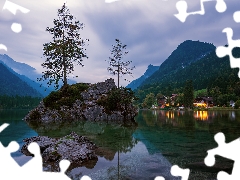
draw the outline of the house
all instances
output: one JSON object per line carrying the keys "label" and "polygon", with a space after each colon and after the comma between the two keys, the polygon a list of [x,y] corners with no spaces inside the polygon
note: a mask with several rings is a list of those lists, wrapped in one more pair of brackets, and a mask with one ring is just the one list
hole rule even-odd
{"label": "house", "polygon": [[158,106],[161,108],[164,108],[166,105],[166,101],[167,97],[163,96],[164,97],[159,98],[157,104],[158,102]]}
{"label": "house", "polygon": [[232,99],[230,102],[230,106],[233,107],[235,106],[235,103]]}
{"label": "house", "polygon": [[209,107],[213,107],[213,98],[211,97],[197,97],[196,99],[195,97],[194,103],[193,103],[195,107],[205,107],[203,108]]}

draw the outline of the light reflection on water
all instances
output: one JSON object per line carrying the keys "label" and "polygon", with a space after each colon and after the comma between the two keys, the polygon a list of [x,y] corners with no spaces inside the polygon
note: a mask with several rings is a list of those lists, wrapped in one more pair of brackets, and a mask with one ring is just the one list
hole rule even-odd
{"label": "light reflection on water", "polygon": [[[66,135],[73,131],[81,135],[85,135],[98,145],[99,149],[97,152],[98,158],[97,162],[91,162],[86,164],[82,167],[74,167],[66,173],[74,179],[78,179],[84,175],[90,175],[94,179],[154,179],[155,176],[161,175],[167,179],[177,179],[170,175],[170,169],[173,164],[176,164],[183,168],[191,168],[190,179],[216,179],[216,175],[218,171],[223,170],[231,173],[232,161],[226,161],[225,159],[217,158],[217,164],[213,168],[209,168],[204,165],[203,160],[205,158],[207,150],[217,147],[217,145],[213,138],[214,134],[218,132],[224,132],[226,137],[227,142],[240,137],[240,111],[160,111],[141,110],[136,118],[138,125],[137,127],[125,127],[100,123],[83,122],[74,124],[67,124],[59,126],[37,127],[30,128],[21,120],[27,112],[21,113],[15,117],[12,116],[13,112],[0,112],[1,123],[6,122],[12,124],[7,129],[0,134],[1,141],[5,146],[13,139],[22,145],[22,139],[28,137],[39,135],[46,135],[52,137],[61,137]],[[14,156],[22,163],[28,161],[18,151]]]}

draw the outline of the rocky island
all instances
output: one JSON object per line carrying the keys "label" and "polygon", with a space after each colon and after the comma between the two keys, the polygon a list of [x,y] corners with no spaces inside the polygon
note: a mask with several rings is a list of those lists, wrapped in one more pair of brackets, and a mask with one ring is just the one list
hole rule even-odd
{"label": "rocky island", "polygon": [[[127,88],[117,88],[113,79],[108,79],[104,82],[100,82],[95,84],[80,83],[64,86],[59,91],[54,91],[44,98],[36,108],[30,111],[24,119],[31,127],[47,129],[50,129],[47,127],[57,127],[65,128],[63,124],[68,123],[73,124],[78,121],[85,122],[92,122],[116,124],[118,126],[127,125],[129,126],[136,125],[134,118],[138,113],[137,108],[132,104],[135,97],[133,91]],[[66,159],[70,161],[71,165],[69,169],[81,166],[86,162],[90,160],[96,163],[98,159],[96,153],[101,153],[101,149],[97,152],[98,147],[84,136],[81,136],[74,132],[72,132],[66,136],[59,138],[53,138],[46,136],[37,136],[29,138],[23,140],[25,143],[20,151],[27,156],[33,155],[26,149],[31,142],[36,142],[40,147],[44,167],[55,171],[59,169],[58,164],[62,159]]]}
{"label": "rocky island", "polygon": [[57,123],[77,121],[82,120],[103,122],[112,122],[120,124],[126,123],[128,124],[135,123],[134,118],[137,114],[137,108],[133,106],[132,102],[134,97],[132,91],[126,88],[117,88],[115,84],[114,79],[111,78],[104,81],[106,82],[101,82],[94,84],[79,83],[73,85],[69,85],[60,89],[61,90],[52,92],[50,95],[43,99],[37,107],[31,111],[29,113],[24,119],[27,123],[33,124],[38,123],[36,124],[46,125],[50,123]]}
{"label": "rocky island", "polygon": [[59,170],[59,162],[64,159],[70,160],[71,164],[72,165],[68,168],[70,169],[74,168],[76,166],[78,167],[83,165],[86,161],[92,160],[97,162],[97,156],[95,155],[95,151],[98,147],[84,136],[80,136],[74,132],[72,132],[72,133],[68,135],[61,138],[52,138],[45,136],[37,136],[29,138],[24,139],[25,144],[21,147],[21,152],[27,156],[34,156],[28,150],[28,145],[32,143],[32,142],[36,142],[39,146],[43,161],[43,165],[45,168],[57,171]]}

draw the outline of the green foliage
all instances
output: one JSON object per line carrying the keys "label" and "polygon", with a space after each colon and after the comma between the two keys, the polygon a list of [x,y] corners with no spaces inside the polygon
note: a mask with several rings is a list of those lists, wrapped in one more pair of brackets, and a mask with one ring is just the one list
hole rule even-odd
{"label": "green foliage", "polygon": [[104,96],[97,101],[98,104],[103,106],[104,107],[107,114],[111,114],[114,111],[120,111],[124,116],[128,114],[131,109],[127,108],[132,104],[134,100],[137,100],[137,98],[134,93],[130,88],[121,87],[119,88],[114,88],[105,96]]}
{"label": "green foliage", "polygon": [[39,120],[41,118],[41,114],[38,112],[40,111],[34,110],[30,113],[30,118],[34,120]]}
{"label": "green foliage", "polygon": [[208,94],[207,89],[200,89],[202,90],[198,90],[194,91],[194,95],[195,99],[197,97],[204,97],[208,96]]}
{"label": "green foliage", "polygon": [[235,104],[234,108],[237,109],[239,109],[240,105],[240,100],[237,100],[235,103]]}
{"label": "green foliage", "polygon": [[[215,46],[209,43],[207,43],[196,41],[186,40],[178,46],[176,50],[174,50],[171,54],[160,66],[159,70],[157,71],[151,76],[144,81],[142,85],[152,84],[157,83],[164,82],[164,86],[167,88],[171,87],[172,86],[171,82],[174,81],[178,82],[179,79],[182,79],[180,74],[179,73],[180,76],[176,76],[177,79],[170,78],[169,76],[175,76],[175,73],[179,71],[183,71],[192,64],[196,62],[201,58],[208,53],[212,51],[215,51]],[[193,70],[190,72],[192,74],[184,74],[184,76],[187,75],[187,78],[184,78],[184,81],[181,82],[182,85],[179,87],[184,87],[184,85],[185,81],[194,73],[198,73],[197,72]],[[168,87],[168,83],[169,83],[170,86]],[[167,93],[163,92],[161,92],[165,94]],[[169,78],[171,81],[169,81],[168,82]],[[173,86],[175,86],[174,83]]]}
{"label": "green foliage", "polygon": [[156,99],[153,93],[151,93],[147,95],[143,102],[142,106],[145,108],[151,108],[153,104],[154,105],[156,103]]}
{"label": "green foliage", "polygon": [[42,66],[47,69],[43,74],[42,78],[37,79],[40,81],[43,80],[48,80],[48,84],[49,86],[54,83],[56,90],[59,86],[59,80],[63,81],[64,86],[67,85],[67,75],[72,73],[74,70],[74,63],[83,66],[82,61],[83,58],[88,58],[84,51],[87,49],[84,49],[85,42],[90,40],[84,40],[80,37],[79,30],[83,29],[84,25],[78,21],[74,21],[75,18],[71,15],[69,10],[64,3],[61,9],[58,10],[58,19],[54,19],[53,23],[55,24],[53,28],[46,27],[46,31],[53,35],[53,42],[45,43],[43,46],[43,55],[46,59]]}
{"label": "green foliage", "polygon": [[[230,68],[229,57],[219,58],[216,55],[215,50],[211,51],[204,56],[200,56],[196,61],[189,63],[189,65],[183,68],[178,68],[181,66],[177,66],[172,62],[179,61],[179,57],[174,60],[172,54],[166,61],[172,60],[165,63],[172,67],[167,71],[165,66],[161,65],[158,71],[156,72],[146,80],[150,83],[144,85],[135,90],[136,96],[140,96],[138,104],[142,103],[147,94],[152,93],[156,95],[159,91],[166,96],[173,93],[178,94],[183,93],[183,89],[185,85],[185,81],[190,77],[193,82],[195,91],[200,90],[199,95],[206,95],[213,98],[213,104],[221,106],[228,105],[230,100],[235,100],[240,99],[240,80],[238,76],[238,69],[234,69]],[[239,49],[235,51],[235,55],[240,55],[240,51]],[[185,62],[187,63],[188,54],[185,52]],[[207,91],[202,92],[200,91],[207,88]],[[172,72],[171,69],[179,67]],[[161,69],[165,67],[164,73]]]}
{"label": "green foliage", "polygon": [[0,64],[0,95],[2,96],[4,95],[9,96],[13,96],[13,97],[18,95],[19,96],[25,97],[28,96],[37,97],[41,97],[42,95],[34,89],[31,87],[29,85],[14,74],[8,70],[8,68],[1,63]]}
{"label": "green foliage", "polygon": [[88,89],[88,84],[84,83],[78,83],[76,84],[63,86],[60,90],[51,92],[48,96],[43,99],[44,105],[52,109],[56,109],[59,110],[61,106],[65,106],[72,107],[73,103],[78,99],[78,100],[82,100],[81,92],[82,92]]}
{"label": "green foliage", "polygon": [[182,93],[178,93],[178,96],[176,97],[175,104],[179,104],[177,105],[182,106],[184,103],[184,94]]}
{"label": "green foliage", "polygon": [[187,80],[185,85],[184,92],[183,100],[184,102],[184,107],[189,108],[193,108],[194,97],[194,93],[193,84],[191,80]]}

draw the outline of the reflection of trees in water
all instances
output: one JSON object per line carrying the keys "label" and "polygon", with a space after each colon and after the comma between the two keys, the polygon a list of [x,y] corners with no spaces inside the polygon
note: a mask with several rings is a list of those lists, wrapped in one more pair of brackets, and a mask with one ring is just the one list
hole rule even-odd
{"label": "reflection of trees in water", "polygon": [[[190,173],[190,178],[199,177],[200,173],[204,177],[212,176],[216,177],[216,173],[212,172],[210,168],[205,167],[203,160],[206,156],[206,151],[216,147],[217,145],[213,137],[217,132],[224,132],[227,142],[228,142],[240,137],[239,127],[240,129],[240,121],[234,120],[234,121],[230,118],[229,111],[222,112],[218,111],[208,111],[208,120],[206,121],[197,120],[194,116],[194,111],[185,112],[178,115],[178,111],[171,111],[175,115],[168,114],[167,111],[157,111],[156,115],[150,111],[140,111],[137,117],[138,127],[134,134],[136,138],[144,143],[148,150],[148,152],[153,154],[160,152],[172,164],[181,164],[182,168],[189,168],[194,170]],[[224,170],[224,168],[232,167],[232,162],[228,161],[225,159],[217,159],[215,168],[218,171]],[[240,115],[237,110],[235,113],[236,120]],[[153,118],[152,120],[145,118]]]}
{"label": "reflection of trees in water", "polygon": [[[96,154],[101,157],[103,157],[108,160],[113,160],[116,153],[125,153],[129,151],[134,147],[137,142],[132,136],[133,132],[135,131],[136,127],[126,127],[114,124],[100,123],[85,121],[83,122],[70,123],[58,124],[53,124],[45,126],[31,126],[38,134],[42,136],[57,137],[61,137],[65,136],[69,134],[73,131],[80,135],[88,137],[89,139],[99,147],[96,151]],[[89,162],[84,164],[87,168],[93,168],[96,163]]]}
{"label": "reflection of trees in water", "polygon": [[240,112],[238,111],[174,111],[154,110],[144,110],[139,112],[139,117],[137,118],[142,117],[146,123],[147,126],[151,127],[155,126],[162,127],[175,127],[184,129],[189,130],[206,130],[211,132],[212,133],[216,133],[222,131],[227,133],[228,132],[236,133],[240,135],[238,128],[235,128],[240,126]]}
{"label": "reflection of trees in water", "polygon": [[0,120],[2,121],[6,121],[7,119],[7,121],[11,119],[14,120],[18,120],[23,119],[26,114],[27,114],[29,110],[1,110],[0,108],[0,115],[1,119]]}

